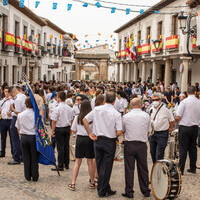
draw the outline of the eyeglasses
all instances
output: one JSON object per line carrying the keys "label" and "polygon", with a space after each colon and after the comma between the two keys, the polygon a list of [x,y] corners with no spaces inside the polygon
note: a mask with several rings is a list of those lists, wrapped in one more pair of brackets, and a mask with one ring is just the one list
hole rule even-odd
{"label": "eyeglasses", "polygon": [[161,99],[152,99],[152,101],[159,101]]}
{"label": "eyeglasses", "polygon": [[83,99],[76,99],[77,101],[81,101]]}

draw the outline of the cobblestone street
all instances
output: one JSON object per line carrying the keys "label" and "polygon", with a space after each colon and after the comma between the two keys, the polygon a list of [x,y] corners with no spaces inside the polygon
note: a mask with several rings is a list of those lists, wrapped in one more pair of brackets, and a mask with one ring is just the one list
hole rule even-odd
{"label": "cobblestone street", "polygon": [[[32,200],[36,199],[45,200],[79,200],[77,199],[93,200],[98,199],[97,193],[95,190],[89,189],[89,184],[88,182],[89,178],[87,168],[86,160],[83,161],[78,178],[75,192],[71,191],[67,187],[71,180],[74,163],[72,160],[70,164],[70,169],[63,172],[61,172],[61,176],[59,177],[56,172],[51,172],[51,166],[46,166],[40,165],[40,177],[38,182],[27,182],[24,177],[23,172],[23,164],[16,166],[10,166],[6,163],[11,160],[10,147],[8,146],[7,150],[7,154],[5,158],[1,158],[0,163],[0,199],[13,200],[11,199],[20,200]],[[199,200],[199,196],[200,170],[197,170],[197,174],[195,175],[185,172],[185,175],[183,177],[183,184],[182,191],[178,199],[181,200]],[[111,179],[111,183],[112,189],[117,190],[117,194],[114,197],[106,198],[111,200],[113,199],[117,200],[122,199],[121,194],[124,190],[124,166],[123,162],[116,162],[115,161]],[[150,198],[144,198],[140,192],[136,173],[135,180],[135,193],[134,195],[137,200],[147,199],[151,200],[155,199],[152,193]],[[148,157],[149,169],[153,166],[149,155]],[[74,144],[74,137],[71,142]],[[186,168],[188,168],[188,162]],[[200,158],[200,155],[197,156]]]}

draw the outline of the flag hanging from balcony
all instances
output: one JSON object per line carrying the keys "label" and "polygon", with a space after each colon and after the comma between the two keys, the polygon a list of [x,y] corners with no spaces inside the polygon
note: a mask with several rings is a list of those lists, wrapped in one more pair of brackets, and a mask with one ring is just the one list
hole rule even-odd
{"label": "flag hanging from balcony", "polygon": [[19,8],[20,7],[24,8],[24,0],[20,0],[19,4]]}
{"label": "flag hanging from balcony", "polygon": [[6,45],[13,46],[15,45],[15,38],[14,34],[11,34],[7,32],[6,35]]}
{"label": "flag hanging from balcony", "polygon": [[19,36],[18,35],[17,40],[16,47],[20,48],[21,46],[21,40]]}
{"label": "flag hanging from balcony", "polygon": [[34,44],[35,53],[38,53],[38,45],[39,44],[35,43]]}
{"label": "flag hanging from balcony", "polygon": [[7,6],[8,4],[8,0],[3,0],[3,6]]}

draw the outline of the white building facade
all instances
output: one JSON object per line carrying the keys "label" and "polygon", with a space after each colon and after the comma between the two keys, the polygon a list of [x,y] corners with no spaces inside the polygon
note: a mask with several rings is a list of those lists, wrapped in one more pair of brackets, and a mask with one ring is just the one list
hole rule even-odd
{"label": "white building facade", "polygon": [[[199,66],[200,62],[199,59],[200,53],[196,46],[196,37],[191,37],[189,41],[189,50],[191,51],[191,55],[188,54],[187,45],[187,35],[183,35],[181,30],[179,28],[179,23],[178,16],[181,11],[190,12],[190,7],[182,7],[186,4],[187,0],[164,0],[162,1],[135,18],[115,31],[118,35],[119,41],[119,49],[118,60],[115,64],[116,73],[115,74],[115,80],[120,82],[129,81],[136,81],[140,80],[143,82],[149,80],[155,84],[158,79],[165,82],[165,86],[169,85],[173,82],[177,82],[183,92],[186,90],[189,83],[193,84],[200,81],[200,70]],[[132,36],[136,50],[137,57],[133,62],[126,52],[126,44],[129,37]],[[192,23],[197,23],[197,16]],[[155,14],[154,12],[158,10],[161,13]],[[154,41],[159,41],[157,46]],[[181,67],[184,70],[180,70]]]}
{"label": "white building facade", "polygon": [[[63,39],[64,35],[68,35],[67,33],[47,19],[42,18],[38,16],[26,7],[22,8],[19,7],[19,1],[15,0],[9,0],[7,6],[3,6],[3,2],[4,1],[0,0],[0,39],[0,81],[0,85],[6,82],[11,85],[20,81],[23,80],[22,74],[26,74],[27,78],[32,82],[36,82],[38,80],[48,81],[53,80],[65,81],[64,75],[63,60]],[[71,41],[74,42],[74,41],[71,37]]]}

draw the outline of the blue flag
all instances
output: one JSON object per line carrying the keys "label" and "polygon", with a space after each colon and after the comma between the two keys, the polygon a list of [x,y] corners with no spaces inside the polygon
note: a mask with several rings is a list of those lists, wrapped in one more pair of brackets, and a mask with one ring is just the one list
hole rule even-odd
{"label": "blue flag", "polygon": [[54,91],[51,96],[50,99],[51,100],[55,97],[56,91]]}
{"label": "blue flag", "polygon": [[24,0],[20,0],[19,4],[19,8],[20,7],[24,8]]}
{"label": "blue flag", "polygon": [[7,6],[8,4],[8,0],[3,0],[3,6]]}
{"label": "blue flag", "polygon": [[36,130],[35,128],[36,137],[36,141],[37,151],[39,152],[39,156],[38,163],[45,165],[54,165],[54,164],[56,161],[54,151],[49,137],[47,131],[46,127],[45,127],[43,122],[42,117],[39,113],[39,110],[33,94],[28,84],[26,82],[27,89],[28,87],[28,92],[33,106],[35,117],[35,122]]}
{"label": "blue flag", "polygon": [[40,3],[40,1],[36,1],[35,4],[35,8],[37,8]]}
{"label": "blue flag", "polygon": [[53,9],[57,9],[57,3],[53,3]]}
{"label": "blue flag", "polygon": [[126,15],[130,14],[130,8],[127,8],[126,11]]}
{"label": "blue flag", "polygon": [[88,3],[84,3],[83,6],[84,7],[88,7]]}
{"label": "blue flag", "polygon": [[113,7],[111,9],[111,13],[115,13],[116,9],[117,8]]}
{"label": "blue flag", "polygon": [[72,4],[68,4],[67,10],[70,11],[72,7]]}

